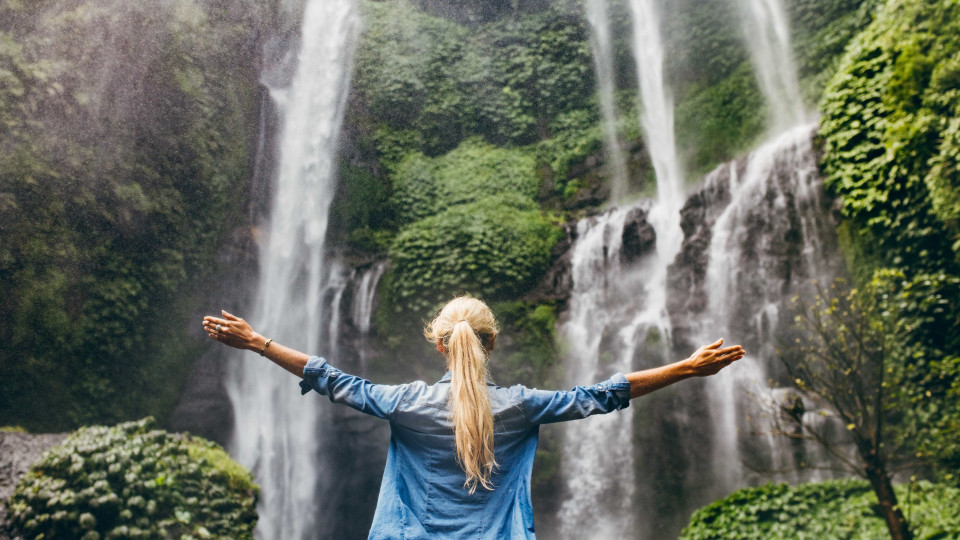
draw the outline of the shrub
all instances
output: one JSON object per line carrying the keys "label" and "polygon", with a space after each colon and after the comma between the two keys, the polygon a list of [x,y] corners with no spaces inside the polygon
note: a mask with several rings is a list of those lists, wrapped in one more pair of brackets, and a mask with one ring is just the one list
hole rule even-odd
{"label": "shrub", "polygon": [[393,264],[390,296],[395,303],[394,309],[398,312],[407,311],[422,315],[430,308],[458,293],[470,293],[490,301],[507,298],[522,292],[532,284],[534,279],[545,271],[550,261],[551,250],[561,234],[559,229],[542,216],[536,203],[517,195],[506,194],[448,208],[443,212],[412,224],[400,232],[391,247],[390,254]]}
{"label": "shrub", "polygon": [[533,199],[538,194],[539,180],[535,174],[535,161],[532,155],[521,150],[493,147],[477,137],[466,141],[454,150],[440,157],[429,158],[419,153],[410,153],[400,164],[395,178],[394,201],[396,212],[403,222],[410,222],[436,214],[452,205],[467,203],[495,194],[514,193]]}
{"label": "shrub", "polygon": [[87,540],[130,538],[158,539],[167,538],[251,538],[257,520],[256,505],[258,489],[247,471],[231,459],[221,447],[208,441],[187,435],[173,434],[157,429],[152,418],[107,427],[84,427],[74,432],[62,443],[44,453],[42,459],[22,478],[9,503],[13,525],[25,536],[37,539],[76,538]]}
{"label": "shrub", "polygon": [[[740,490],[695,512],[689,524],[681,533],[682,539],[773,538],[821,539],[829,538],[885,539],[890,536],[876,508],[877,502],[868,483],[861,480],[844,479],[793,486],[785,484],[772,484]],[[917,538],[955,538],[960,528],[960,489],[922,481],[897,486],[896,490]]]}

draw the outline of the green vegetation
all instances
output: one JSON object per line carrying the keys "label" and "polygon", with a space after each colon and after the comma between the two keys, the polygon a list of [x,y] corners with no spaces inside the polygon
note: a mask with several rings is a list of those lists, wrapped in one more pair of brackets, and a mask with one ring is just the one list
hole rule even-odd
{"label": "green vegetation", "polygon": [[[187,319],[195,308],[200,287],[216,268],[217,253],[231,229],[242,223],[248,173],[248,149],[256,124],[256,62],[249,36],[265,14],[248,11],[244,14],[223,4],[185,0],[158,6],[125,2],[5,2],[0,9],[0,242],[0,388],[0,422],[17,422],[33,430],[58,430],[90,422],[111,422],[152,413],[164,417],[178,396],[181,383],[199,347],[182,336]],[[52,394],[62,406],[52,415],[47,404]]]}
{"label": "green vegetation", "polygon": [[827,187],[843,199],[843,213],[856,227],[855,235],[867,235],[855,247],[858,255],[880,264],[907,268],[912,271],[956,271],[960,224],[956,220],[955,202],[960,185],[956,178],[958,155],[955,132],[960,116],[960,63],[956,59],[960,49],[960,8],[953,2],[889,1],[874,23],[854,41],[838,75],[831,82],[824,95],[821,133],[824,148],[823,167]]}
{"label": "green vegetation", "polygon": [[844,220],[840,235],[855,284],[884,283],[878,300],[899,317],[899,331],[903,336],[897,346],[897,367],[914,373],[907,388],[914,388],[910,407],[919,417],[902,421],[920,457],[931,460],[934,474],[956,485],[960,459],[960,412],[956,406],[959,391],[960,309],[957,302],[960,277],[960,225],[956,220],[956,202],[960,188],[955,175],[960,165],[955,133],[960,117],[960,62],[960,6],[951,1],[889,0],[868,28],[856,38],[824,95],[821,131],[823,150],[822,166],[827,189],[841,198]]}
{"label": "green vegetation", "polygon": [[[759,487],[742,489],[695,512],[689,524],[679,536],[684,540],[793,538],[800,539],[881,539],[890,537],[876,509],[877,502],[868,484],[859,480],[835,480],[821,483],[802,484],[796,487],[785,484],[769,484]],[[960,534],[960,489],[921,481],[895,486],[904,512],[915,525],[916,537],[921,538],[957,538]]]}
{"label": "green vegetation", "polygon": [[156,539],[173,538],[252,538],[257,516],[255,508],[258,490],[249,473],[229,457],[219,446],[199,438],[169,433],[156,429],[152,418],[110,427],[85,427],[74,432],[61,444],[47,451],[23,478],[11,498],[9,506],[13,522],[21,534],[37,539],[74,538],[85,540],[132,538]]}
{"label": "green vegetation", "polygon": [[390,297],[396,311],[426,315],[428,311],[458,293],[471,293],[490,301],[515,297],[534,284],[534,279],[545,271],[550,261],[550,250],[559,238],[558,229],[544,218],[535,204],[518,196],[505,195],[485,198],[475,203],[453,206],[443,212],[412,224],[399,233],[389,253],[393,262]]}
{"label": "green vegetation", "polygon": [[873,279],[860,288],[850,289],[839,279],[828,289],[821,289],[811,301],[800,301],[801,307],[796,318],[798,334],[782,355],[795,386],[823,407],[821,414],[846,427],[848,437],[838,439],[821,417],[811,423],[801,399],[789,399],[773,417],[780,420],[774,431],[816,442],[828,450],[838,466],[869,481],[893,538],[911,538],[910,525],[892,487],[894,470],[938,469],[952,476],[953,468],[943,466],[956,459],[958,418],[949,409],[956,398],[955,359],[945,358],[946,351],[930,349],[935,340],[923,335],[942,331],[949,323],[940,317],[958,291],[960,280],[923,276],[923,286],[905,282],[902,272],[878,271]]}

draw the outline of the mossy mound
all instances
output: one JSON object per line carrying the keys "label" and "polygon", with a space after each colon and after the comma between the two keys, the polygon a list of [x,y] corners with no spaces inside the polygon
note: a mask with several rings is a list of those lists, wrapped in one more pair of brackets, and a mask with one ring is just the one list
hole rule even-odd
{"label": "mossy mound", "polygon": [[112,539],[221,538],[237,539],[252,538],[257,519],[256,505],[258,489],[247,471],[231,459],[221,447],[204,439],[158,430],[152,417],[109,427],[84,427],[74,432],[61,444],[47,451],[21,480],[9,502],[12,524],[26,537],[38,539],[75,538],[86,540]]}

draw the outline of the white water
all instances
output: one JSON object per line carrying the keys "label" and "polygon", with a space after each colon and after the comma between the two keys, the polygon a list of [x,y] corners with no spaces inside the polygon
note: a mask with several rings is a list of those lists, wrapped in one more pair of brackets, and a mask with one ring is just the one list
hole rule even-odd
{"label": "white water", "polygon": [[645,308],[634,320],[631,327],[656,326],[665,337],[670,335],[669,320],[666,313],[666,285],[667,269],[681,249],[683,234],[680,224],[680,210],[684,202],[683,178],[675,144],[674,113],[672,98],[664,77],[664,51],[659,29],[660,19],[654,0],[631,0],[629,4],[633,23],[633,52],[637,68],[639,90],[642,103],[640,120],[647,149],[650,155],[657,181],[657,197],[648,218],[656,233],[657,261],[650,270],[650,274],[645,281],[647,297]]}
{"label": "white water", "polygon": [[597,82],[597,91],[602,117],[602,127],[606,157],[607,173],[610,179],[610,202],[621,203],[628,194],[628,177],[626,161],[621,141],[617,131],[617,113],[614,101],[615,80],[612,47],[612,41],[607,0],[586,0],[586,15],[591,31],[592,54]]}
{"label": "white water", "polygon": [[380,279],[385,271],[387,266],[385,262],[378,262],[373,265],[363,273],[359,283],[357,286],[351,309],[351,319],[362,335],[368,334],[371,328],[371,322],[376,289]]}
{"label": "white water", "polygon": [[[573,286],[567,320],[559,329],[567,349],[567,377],[569,385],[589,384],[606,378],[616,371],[631,372],[632,355],[618,354],[612,366],[603,365],[601,341],[608,330],[617,331],[611,325],[622,319],[624,313],[616,311],[617,307],[624,308],[623,301],[643,288],[643,283],[635,280],[621,279],[619,253],[621,234],[628,210],[618,208],[594,220],[583,220],[578,225],[578,238],[572,257]],[[627,410],[574,423],[564,426],[563,474],[567,484],[566,495],[558,513],[561,532],[564,538],[582,537],[583,531],[590,531],[590,537],[612,539],[625,537],[633,517],[628,507],[634,492],[632,476],[633,460],[631,437],[632,408]]]}
{"label": "white water", "polygon": [[[814,126],[804,125],[788,131],[760,146],[749,155],[743,170],[731,169],[728,186],[730,201],[713,226],[706,272],[707,310],[699,322],[699,341],[705,343],[722,336],[751,337],[761,348],[751,351],[741,363],[712,379],[707,387],[713,419],[717,479],[727,492],[740,486],[748,475],[742,468],[740,438],[752,428],[744,419],[757,409],[759,398],[767,392],[768,367],[777,363],[774,333],[779,323],[786,290],[796,287],[795,277],[827,279],[831,269],[820,240],[828,235],[820,199],[820,182],[811,140]],[[773,441],[773,468],[788,469],[794,464],[782,462],[786,455],[775,447],[788,441]],[[797,246],[802,246],[798,253],[783,251],[790,230],[798,232]],[[795,267],[784,277],[783,257],[789,257]]]}
{"label": "white water", "polygon": [[743,34],[754,65],[756,75],[760,88],[767,100],[770,111],[770,131],[774,134],[807,121],[805,110],[800,90],[790,37],[789,23],[781,0],[736,0],[740,9]]}
{"label": "white water", "polygon": [[[619,209],[578,225],[578,239],[572,257],[573,288],[568,311],[559,332],[568,350],[565,363],[570,384],[588,384],[610,376],[615,371],[632,372],[638,345],[652,334],[667,344],[672,330],[666,308],[667,269],[681,249],[683,238],[679,214],[683,201],[683,180],[674,142],[673,104],[663,74],[664,52],[659,30],[660,19],[652,0],[632,0],[633,51],[638,73],[639,92],[643,107],[640,119],[657,180],[657,197],[646,216],[656,233],[656,252],[631,265],[621,263],[620,252],[624,223],[632,209]],[[635,536],[634,524],[640,512],[631,505],[635,492],[634,461],[631,441],[633,412],[629,410],[583,421],[564,427],[563,472],[567,490],[558,514],[561,534],[567,538],[580,537],[586,530],[595,538],[627,538]],[[611,335],[616,336],[609,344],[602,342]]]}
{"label": "white water", "polygon": [[[269,229],[260,250],[260,279],[252,321],[256,329],[286,345],[313,353],[319,352],[321,335],[326,335],[325,324],[336,324],[322,313],[323,297],[332,286],[335,305],[344,280],[330,279],[331,271],[324,257],[328,212],[335,188],[335,155],[349,84],[353,52],[359,28],[359,17],[355,0],[311,0],[306,3],[302,26],[302,36],[295,74],[289,88],[269,88],[281,114],[282,130],[279,140],[279,166],[273,187]],[[240,462],[252,469],[261,488],[257,537],[268,540],[316,537],[316,516],[322,515],[324,497],[318,495],[324,465],[318,460],[317,429],[321,421],[320,401],[301,398],[296,379],[281,369],[249,353],[242,353],[234,360],[226,385],[233,407],[236,425],[230,451]],[[323,352],[332,352],[326,343]]]}

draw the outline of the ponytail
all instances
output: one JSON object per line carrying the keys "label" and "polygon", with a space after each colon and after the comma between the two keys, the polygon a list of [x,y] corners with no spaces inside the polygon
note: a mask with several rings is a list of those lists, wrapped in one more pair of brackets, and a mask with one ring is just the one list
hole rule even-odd
{"label": "ponytail", "polygon": [[478,485],[489,490],[493,489],[491,477],[496,464],[494,452],[494,430],[492,410],[486,383],[488,372],[488,354],[481,339],[492,340],[497,332],[495,319],[487,306],[479,300],[461,296],[447,304],[438,316],[425,330],[426,338],[434,343],[443,342],[449,367],[452,373],[449,401],[451,416],[454,427],[457,460],[466,475],[464,486],[474,493]]}

